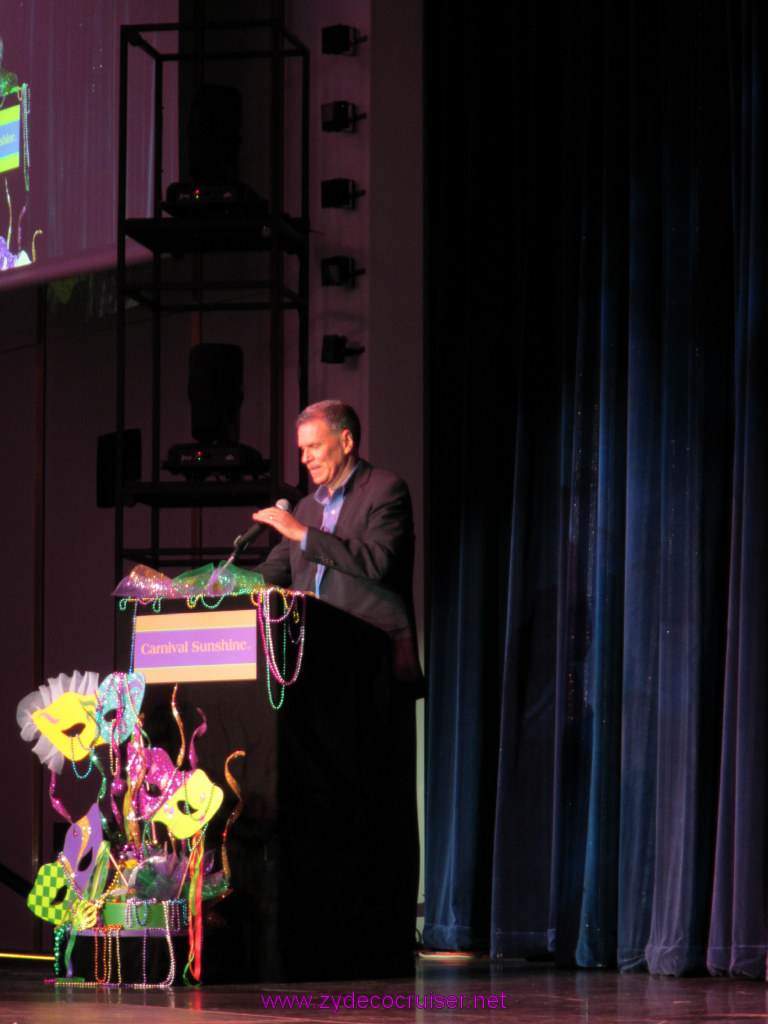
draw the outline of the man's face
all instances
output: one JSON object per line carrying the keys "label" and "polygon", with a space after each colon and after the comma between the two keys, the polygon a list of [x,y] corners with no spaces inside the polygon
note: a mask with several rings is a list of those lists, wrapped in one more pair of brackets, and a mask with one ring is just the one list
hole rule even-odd
{"label": "man's face", "polygon": [[314,486],[324,485],[331,491],[335,490],[343,481],[354,464],[354,443],[350,431],[345,429],[338,435],[331,432],[324,420],[316,419],[298,425],[297,441],[301,454],[301,462],[306,465]]}

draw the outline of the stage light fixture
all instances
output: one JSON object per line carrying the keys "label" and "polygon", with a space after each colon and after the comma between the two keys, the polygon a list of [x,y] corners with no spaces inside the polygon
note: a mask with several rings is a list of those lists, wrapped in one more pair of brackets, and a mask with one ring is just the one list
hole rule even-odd
{"label": "stage light fixture", "polygon": [[225,343],[204,343],[190,348],[188,392],[192,413],[191,434],[199,443],[239,443],[240,421],[240,410],[243,400],[243,352],[239,346]]}
{"label": "stage light fixture", "polygon": [[354,209],[357,198],[365,195],[365,190],[357,190],[353,180],[345,178],[324,179],[321,183],[321,207],[326,208],[339,208]]}
{"label": "stage light fixture", "polygon": [[187,129],[189,173],[183,181],[169,183],[163,209],[173,216],[198,218],[209,217],[241,218],[267,213],[268,203],[251,188],[239,181],[239,163],[241,143],[242,94],[232,86],[202,85],[194,95]]}
{"label": "stage light fixture", "polygon": [[187,132],[189,148],[189,164],[191,177],[194,181],[207,183],[218,182],[232,183],[239,180],[239,162],[241,143],[242,94],[235,87],[209,84],[200,87],[193,97]]}
{"label": "stage light fixture", "polygon": [[181,475],[189,482],[201,482],[212,476],[217,479],[241,480],[247,477],[257,478],[268,470],[269,464],[256,449],[240,443],[240,410],[243,399],[243,351],[238,345],[223,343],[201,343],[190,348],[188,391],[192,413],[191,432],[195,441],[172,445],[162,467],[171,473]]}
{"label": "stage light fixture", "polygon": [[330,286],[355,288],[356,277],[364,273],[364,269],[357,269],[354,258],[342,256],[326,257],[321,260],[321,282],[323,286]]}
{"label": "stage light fixture", "polygon": [[349,345],[347,337],[338,335],[323,335],[322,340],[321,361],[325,363],[334,364],[343,364],[346,358],[359,355],[365,351],[364,347],[356,345]]}
{"label": "stage light fixture", "polygon": [[358,36],[356,29],[347,25],[339,24],[322,28],[321,50],[323,54],[336,55],[344,55],[355,56],[357,45],[367,40],[368,36]]}
{"label": "stage light fixture", "polygon": [[358,121],[364,119],[366,115],[357,113],[355,104],[345,101],[335,101],[321,105],[322,130],[326,132],[354,132]]}

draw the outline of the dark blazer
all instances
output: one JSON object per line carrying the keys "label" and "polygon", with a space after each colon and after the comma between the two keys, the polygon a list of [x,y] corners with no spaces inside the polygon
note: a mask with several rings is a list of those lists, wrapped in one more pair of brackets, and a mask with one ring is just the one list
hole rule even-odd
{"label": "dark blazer", "polygon": [[416,646],[412,590],[414,555],[414,533],[411,500],[407,485],[392,472],[375,468],[361,459],[346,489],[334,534],[322,532],[323,507],[310,495],[299,502],[293,514],[299,522],[308,527],[306,550],[302,551],[299,543],[282,538],[263,563],[255,567],[267,583],[300,591],[314,592],[317,564],[325,565],[319,595],[323,600],[366,621],[391,634],[398,678],[416,681],[421,679]]}

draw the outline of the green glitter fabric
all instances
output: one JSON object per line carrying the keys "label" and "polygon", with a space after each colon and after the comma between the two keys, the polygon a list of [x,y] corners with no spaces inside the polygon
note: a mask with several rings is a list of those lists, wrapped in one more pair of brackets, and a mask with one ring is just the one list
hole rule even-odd
{"label": "green glitter fabric", "polygon": [[160,599],[217,598],[247,594],[266,588],[263,577],[259,574],[222,561],[217,567],[211,563],[171,578],[148,566],[136,565],[128,576],[124,577],[113,592],[113,596],[148,604]]}

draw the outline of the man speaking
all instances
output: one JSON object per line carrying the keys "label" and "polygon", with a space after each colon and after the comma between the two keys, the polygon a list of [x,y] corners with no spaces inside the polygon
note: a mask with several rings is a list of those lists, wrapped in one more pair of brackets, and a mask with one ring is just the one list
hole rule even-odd
{"label": "man speaking", "polygon": [[[415,533],[408,486],[392,472],[375,468],[359,457],[360,425],[356,411],[340,401],[323,401],[307,407],[297,418],[298,448],[316,491],[301,500],[293,513],[274,506],[254,513],[254,521],[271,526],[282,536],[264,562],[254,567],[268,584],[309,593],[364,622],[356,624],[339,616],[331,636],[319,637],[324,656],[313,664],[326,685],[310,672],[300,700],[288,698],[280,716],[283,793],[301,813],[284,820],[281,838],[283,924],[279,934],[297,969],[305,977],[383,977],[412,971],[419,865],[415,770],[415,698],[422,694],[423,680],[416,646],[412,589]],[[343,666],[357,658],[364,670],[350,675]]]}
{"label": "man speaking", "polygon": [[283,537],[265,561],[254,568],[271,584],[311,593],[387,632],[392,640],[395,678],[414,687],[413,696],[420,696],[421,678],[415,635],[412,589],[414,554],[414,537],[412,507],[407,485],[392,472],[375,468],[359,457],[360,422],[353,408],[339,401],[329,400],[308,406],[297,419],[297,441],[302,460],[317,491],[301,500],[293,513],[272,506],[254,513],[253,520],[274,527]]}

